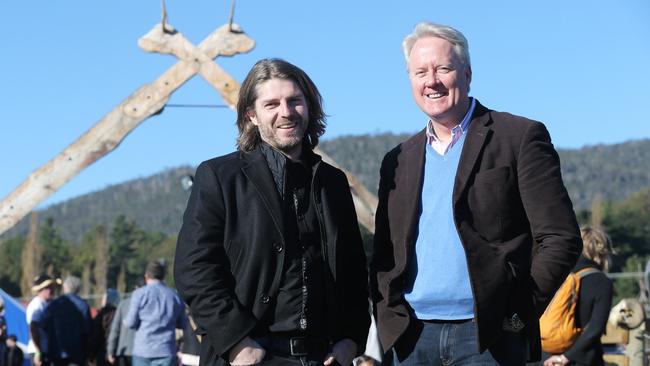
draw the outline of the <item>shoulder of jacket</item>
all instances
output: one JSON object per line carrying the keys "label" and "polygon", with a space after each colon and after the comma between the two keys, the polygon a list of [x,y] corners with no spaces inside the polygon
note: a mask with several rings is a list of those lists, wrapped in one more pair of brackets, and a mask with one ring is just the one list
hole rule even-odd
{"label": "shoulder of jacket", "polygon": [[339,186],[337,185],[342,185],[347,187],[349,183],[345,174],[341,169],[334,166],[324,161],[320,162],[318,177],[320,184],[329,185],[333,184]]}
{"label": "shoulder of jacket", "polygon": [[331,173],[329,174],[345,175],[342,169],[341,169],[330,164],[323,160],[321,160],[319,169],[324,172]]}
{"label": "shoulder of jacket", "polygon": [[398,156],[400,153],[406,149],[410,149],[415,145],[419,145],[424,143],[425,135],[424,129],[411,136],[407,139],[394,147],[385,154],[384,159],[394,158]]}
{"label": "shoulder of jacket", "polygon": [[225,165],[229,165],[241,160],[241,154],[244,153],[240,151],[236,151],[225,155],[212,158],[203,162],[199,165],[205,165],[209,166],[213,168],[217,168]]}
{"label": "shoulder of jacket", "polygon": [[545,126],[542,122],[531,119],[521,116],[516,115],[506,112],[502,112],[493,110],[489,110],[490,117],[492,124],[493,129],[499,130],[502,129],[512,132],[523,132],[533,126]]}
{"label": "shoulder of jacket", "polygon": [[237,171],[244,165],[244,161],[242,157],[243,152],[239,151],[237,151],[221,156],[217,157],[204,161],[197,166],[197,171],[201,169],[208,169],[216,174],[221,175],[230,171],[236,170]]}

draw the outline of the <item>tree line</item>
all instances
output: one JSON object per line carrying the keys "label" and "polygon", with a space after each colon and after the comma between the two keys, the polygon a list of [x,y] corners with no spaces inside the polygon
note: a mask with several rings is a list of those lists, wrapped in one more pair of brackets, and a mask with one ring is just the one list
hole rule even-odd
{"label": "tree line", "polygon": [[[31,297],[32,279],[42,272],[58,278],[74,274],[83,280],[81,294],[90,297],[103,294],[107,288],[115,288],[122,293],[132,291],[138,281],[142,278],[146,264],[149,260],[160,260],[167,263],[170,271],[176,243],[176,236],[144,231],[134,220],[122,215],[117,217],[109,230],[105,225],[97,225],[86,232],[79,243],[63,239],[56,228],[54,220],[48,217],[39,224],[38,213],[33,213],[30,219],[31,224],[28,235],[19,235],[5,240],[0,247],[3,253],[0,257],[0,287],[13,296],[27,298]],[[167,276],[168,284],[173,285],[173,276]]]}
{"label": "tree line", "polygon": [[[136,221],[140,227],[147,231],[173,235],[178,232],[189,193],[182,188],[181,178],[194,173],[194,168],[187,166],[165,170],[152,176],[137,179],[110,186],[104,189],[52,205],[40,211],[40,222],[49,217],[53,218],[61,238],[78,243],[90,229],[99,224],[104,225],[110,230],[117,217],[122,214]],[[563,178],[576,210],[587,210],[596,196],[600,195],[605,202],[619,202],[650,186],[650,138],[613,145],[601,145],[585,147],[580,149],[559,149]],[[339,137],[323,141],[319,147],[342,166],[351,172],[373,193],[377,192],[381,159],[388,150],[408,138],[408,134],[395,134],[386,133]],[[27,217],[0,237],[1,240],[20,235],[27,235],[31,221]]]}
{"label": "tree line", "polygon": [[[108,230],[105,225],[98,225],[87,231],[79,243],[61,238],[52,218],[47,218],[38,224],[37,214],[33,214],[28,235],[18,235],[5,240],[0,246],[3,254],[0,258],[0,286],[12,296],[30,298],[31,280],[41,272],[59,277],[71,274],[79,276],[83,282],[82,295],[101,294],[108,287],[116,288],[121,292],[131,291],[142,276],[146,262],[155,259],[167,262],[170,272],[177,237],[159,232],[149,232],[141,228],[136,221],[123,215],[118,216]],[[616,250],[612,265],[612,272],[632,272],[643,271],[650,256],[650,189],[646,189],[619,203],[604,202],[599,195],[594,199],[590,208],[578,211],[577,216],[581,225],[589,224],[604,229],[610,234]],[[622,298],[637,296],[639,289],[638,282],[633,279],[620,279],[615,281],[615,302]],[[372,250],[372,235],[362,228],[365,249],[369,258]],[[173,276],[167,276],[167,283],[173,287]]]}

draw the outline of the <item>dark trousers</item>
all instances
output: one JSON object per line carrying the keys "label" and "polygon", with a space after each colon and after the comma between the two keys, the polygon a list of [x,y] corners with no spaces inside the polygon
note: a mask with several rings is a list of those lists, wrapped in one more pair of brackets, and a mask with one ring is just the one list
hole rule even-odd
{"label": "dark trousers", "polygon": [[75,360],[69,359],[53,359],[51,363],[52,366],[86,366],[86,362],[80,362]]}
{"label": "dark trousers", "polygon": [[[287,357],[272,355],[267,352],[266,356],[262,362],[261,362],[254,365],[277,366],[322,366],[324,359],[316,361],[303,358],[304,359],[293,357]],[[227,361],[222,359],[218,359],[216,366],[226,366],[230,364]],[[341,366],[336,361],[333,366]]]}
{"label": "dark trousers", "polygon": [[132,357],[130,356],[123,355],[121,356],[116,356],[116,366],[132,366]]}
{"label": "dark trousers", "polygon": [[323,360],[318,361],[303,359],[292,357],[284,357],[271,355],[266,357],[262,362],[256,365],[281,366],[323,366]]}
{"label": "dark trousers", "polygon": [[[279,366],[322,366],[326,356],[330,351],[328,343],[325,339],[311,338],[306,344],[307,355],[301,357],[297,356],[291,356],[290,348],[289,337],[276,333],[263,336],[257,336],[252,338],[266,351],[263,361],[254,365]],[[226,366],[230,364],[225,359],[219,359],[215,366]],[[333,366],[341,366],[338,362],[334,361]]]}
{"label": "dark trousers", "polygon": [[481,354],[478,352],[476,323],[469,320],[460,322],[423,322],[417,321],[417,325],[409,328],[410,334],[406,336],[406,341],[410,341],[409,345],[400,344],[394,355],[393,366],[413,366],[417,365],[430,366],[454,365],[481,366],[525,366],[527,355],[527,346],[525,336],[515,333],[504,332],[502,337],[492,349]]}

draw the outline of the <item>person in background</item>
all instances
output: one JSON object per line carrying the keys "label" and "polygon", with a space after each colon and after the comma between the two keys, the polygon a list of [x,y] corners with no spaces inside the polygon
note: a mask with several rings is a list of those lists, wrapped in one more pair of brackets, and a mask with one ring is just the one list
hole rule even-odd
{"label": "person in background", "polygon": [[179,355],[181,364],[185,366],[199,366],[201,345],[194,328],[196,327],[191,317],[188,306],[186,309],[186,313],[188,320],[183,331],[182,343],[181,343]]}
{"label": "person in background", "polygon": [[44,329],[42,319],[45,310],[55,295],[55,286],[60,284],[60,279],[54,279],[44,273],[34,278],[33,287],[30,289],[35,296],[29,303],[26,309],[26,321],[28,325],[30,339],[28,343],[27,351],[31,361],[34,366],[49,366],[49,361],[45,352],[48,346],[47,336]]}
{"label": "person in background", "polygon": [[88,351],[88,358],[91,365],[98,366],[106,366],[108,362],[106,355],[106,351],[107,339],[116,310],[120,300],[119,294],[115,289],[109,288],[102,298],[102,307],[94,319],[89,340]]}
{"label": "person in background", "polygon": [[16,336],[12,334],[7,337],[6,341],[7,351],[6,349],[5,361],[4,366],[23,366],[24,356],[23,352],[17,344],[17,340]]}
{"label": "person in background", "polygon": [[[132,362],[132,356],[135,334],[135,330],[125,326],[123,322],[127,315],[131,301],[131,297],[127,297],[120,302],[115,313],[107,340],[106,350],[107,353],[106,358],[109,363],[116,366],[131,366]],[[143,278],[136,283],[136,289],[145,286]]]}
{"label": "person in background", "polygon": [[133,366],[174,366],[177,362],[176,330],[185,328],[186,319],[184,311],[184,305],[178,294],[163,283],[165,275],[165,267],[157,261],[152,261],[147,264],[144,277],[146,286],[138,289],[133,293],[127,315],[124,322],[126,326],[136,330],[135,335],[132,362]]}
{"label": "person in background", "polygon": [[561,355],[552,355],[544,360],[544,366],[562,366],[570,364],[580,366],[604,366],[603,355],[603,348],[600,340],[605,330],[612,302],[613,290],[612,281],[605,275],[609,268],[610,257],[613,253],[612,242],[608,235],[601,229],[586,226],[581,229],[581,234],[583,242],[583,249],[582,254],[572,272],[577,272],[586,268],[593,268],[603,271],[587,275],[581,279],[576,311],[576,321],[582,331],[572,346]]}
{"label": "person in background", "polygon": [[0,296],[0,366],[5,366],[7,348],[6,344],[7,334],[7,327],[6,320],[4,316],[4,301]]}
{"label": "person in background", "polygon": [[47,355],[54,366],[84,366],[88,356],[87,344],[91,329],[92,321],[89,305],[79,295],[81,280],[75,276],[67,276],[63,283],[63,295],[52,301],[44,311],[43,323],[47,336],[48,342]]}

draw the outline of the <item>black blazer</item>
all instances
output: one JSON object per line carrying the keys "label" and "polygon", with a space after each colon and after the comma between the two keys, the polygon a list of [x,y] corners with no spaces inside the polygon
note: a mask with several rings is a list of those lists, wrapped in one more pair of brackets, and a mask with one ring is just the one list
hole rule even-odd
{"label": "black blazer", "polygon": [[[538,318],[574,264],[581,251],[581,238],[571,202],[562,181],[559,158],[543,124],[506,113],[492,111],[477,103],[461,154],[453,191],[454,220],[467,257],[471,285],[474,297],[480,353],[493,345],[501,333],[504,318],[516,312],[526,325],[524,331],[529,339],[533,359],[540,356]],[[375,305],[379,337],[385,350],[390,349],[405,332],[411,320],[411,314],[403,295],[408,265],[413,256],[419,218],[426,137],[423,130],[388,153],[382,162],[373,259],[371,265],[371,289]]]}
{"label": "black blazer", "polygon": [[[284,262],[284,227],[281,201],[266,160],[258,149],[251,152],[237,152],[204,162],[198,167],[177,244],[174,272],[176,285],[181,295],[189,305],[202,335],[201,365],[209,364],[221,357],[228,357],[227,352],[254,329],[267,310],[273,303],[278,291]],[[322,233],[326,239],[324,252],[332,286],[326,290],[329,330],[326,336],[333,342],[350,337],[361,349],[365,343],[370,322],[369,318],[366,262],[354,207],[347,180],[343,172],[320,160],[314,167],[313,189]]]}

